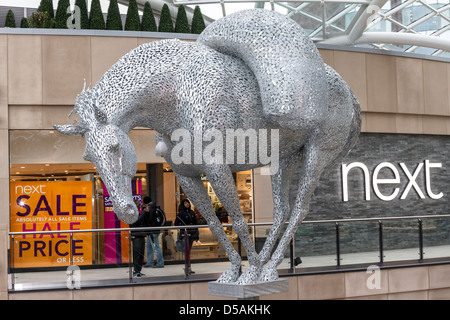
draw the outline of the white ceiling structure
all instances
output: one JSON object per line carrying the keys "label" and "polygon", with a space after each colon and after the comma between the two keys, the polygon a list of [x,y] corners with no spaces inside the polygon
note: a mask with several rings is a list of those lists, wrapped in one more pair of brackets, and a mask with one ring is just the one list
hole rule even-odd
{"label": "white ceiling structure", "polygon": [[[145,2],[150,1],[156,17],[158,16],[164,4],[168,4],[174,19],[177,12],[177,7],[181,4],[185,5],[189,20],[191,21],[195,5],[199,5],[204,16],[207,25],[216,19],[239,10],[255,7],[275,10],[289,16],[302,26],[316,43],[375,48],[436,56],[450,59],[450,0],[311,0],[282,2],[275,0],[137,0],[139,10],[143,10]],[[40,0],[0,0],[0,5],[37,7]],[[121,12],[125,14],[129,0],[117,0],[122,5]],[[110,0],[100,0],[105,13]],[[52,0],[55,8],[58,0]],[[76,0],[70,0],[72,6]],[[87,0],[89,5],[92,0]]]}
{"label": "white ceiling structure", "polygon": [[[238,0],[172,0],[151,0],[152,7],[157,15],[166,2],[174,15],[180,3],[185,5],[188,13],[188,18],[191,19],[194,6],[199,5],[204,15],[207,24],[220,17],[235,11],[238,6],[244,4],[248,6],[275,10],[287,15],[299,23],[309,34],[312,39],[317,43],[352,46],[360,46],[445,57],[450,57],[450,5],[449,0],[316,0],[281,2],[273,0],[256,0],[252,1]],[[147,0],[137,0],[141,10]],[[119,3],[126,5],[129,0],[119,0]],[[210,11],[213,6],[216,11]],[[207,12],[216,12],[214,15]]]}

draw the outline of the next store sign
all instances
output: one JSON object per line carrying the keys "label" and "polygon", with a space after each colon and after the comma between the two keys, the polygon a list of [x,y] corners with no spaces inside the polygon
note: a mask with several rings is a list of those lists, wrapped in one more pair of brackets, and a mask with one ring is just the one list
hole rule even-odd
{"label": "next store sign", "polygon": [[[383,162],[377,165],[371,175],[365,163],[355,162],[348,164],[342,164],[341,170],[342,174],[342,182],[343,202],[349,201],[348,179],[348,175],[351,170],[357,168],[361,169],[364,175],[364,180],[365,200],[370,201],[370,188],[372,184],[373,191],[378,198],[384,201],[390,201],[400,196],[401,201],[406,198],[411,189],[415,190],[418,196],[422,199],[426,198],[425,192],[430,199],[439,199],[443,197],[443,193],[433,189],[432,174],[439,174],[439,169],[443,168],[441,163],[433,163],[426,159],[425,161],[418,164],[413,172],[410,172],[405,163],[399,163],[399,168],[389,162]],[[407,186],[401,194],[398,186],[401,182],[399,169],[403,171],[407,180]],[[383,184],[390,184],[395,188],[388,194],[383,194],[378,186]],[[383,170],[390,170],[394,178],[380,178],[379,173]],[[424,185],[420,185],[416,180],[423,169],[425,176]]]}

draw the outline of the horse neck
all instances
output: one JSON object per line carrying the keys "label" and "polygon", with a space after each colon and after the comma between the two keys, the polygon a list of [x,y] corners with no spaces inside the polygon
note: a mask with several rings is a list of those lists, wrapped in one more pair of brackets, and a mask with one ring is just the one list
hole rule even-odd
{"label": "horse neck", "polygon": [[169,118],[173,117],[175,104],[175,97],[166,93],[156,92],[149,94],[145,92],[140,92],[139,96],[132,103],[126,104],[126,108],[122,109],[112,117],[110,123],[115,125],[122,129],[126,133],[137,127],[143,127],[153,129],[163,133],[171,129],[176,121]]}
{"label": "horse neck", "polygon": [[[126,56],[121,60],[114,73],[131,76],[122,76],[116,86],[121,90],[120,95],[123,99],[119,104],[111,103],[105,106],[109,119],[109,123],[116,125],[121,128],[125,133],[136,127],[146,127],[164,131],[163,127],[168,125],[161,119],[173,113],[174,101],[175,98],[173,94],[176,85],[173,76],[177,69],[173,62],[180,57],[186,57],[184,50],[177,51],[176,55],[155,57],[152,50],[145,51],[145,46],[133,54],[143,57],[139,59],[133,56],[128,57]],[[106,83],[114,79],[107,76],[102,80]],[[134,84],[130,86],[130,77]],[[134,68],[129,68],[131,63]],[[134,62],[140,63],[137,65],[132,63]]]}

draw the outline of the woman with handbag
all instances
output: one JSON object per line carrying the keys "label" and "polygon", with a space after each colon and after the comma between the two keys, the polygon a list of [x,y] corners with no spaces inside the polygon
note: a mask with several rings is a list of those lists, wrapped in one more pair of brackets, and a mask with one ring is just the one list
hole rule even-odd
{"label": "woman with handbag", "polygon": [[[199,240],[199,232],[197,228],[195,229],[181,229],[178,235],[178,239],[183,241],[185,245],[185,249],[184,251],[186,264],[188,269],[186,273],[189,274],[195,273],[191,268],[190,255],[191,249],[194,241]],[[194,211],[191,209],[191,205],[188,199],[183,199],[179,206],[179,212],[175,221],[175,226],[183,226],[196,225],[197,223]],[[186,233],[189,239],[184,239],[185,233]]]}

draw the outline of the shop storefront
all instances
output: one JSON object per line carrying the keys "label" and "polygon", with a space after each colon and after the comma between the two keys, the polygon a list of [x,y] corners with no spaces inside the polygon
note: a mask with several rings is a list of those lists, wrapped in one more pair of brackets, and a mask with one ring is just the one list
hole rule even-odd
{"label": "shop storefront", "polygon": [[[10,132],[11,158],[10,185],[10,201],[11,205],[10,218],[11,232],[43,231],[43,234],[18,237],[13,244],[14,250],[11,250],[11,265],[14,269],[31,268],[66,267],[71,264],[87,266],[91,265],[100,266],[124,265],[130,262],[130,241],[128,232],[96,232],[77,234],[70,249],[68,235],[51,234],[50,231],[130,228],[127,224],[120,221],[115,214],[109,193],[93,165],[84,161],[80,163],[74,162],[83,154],[84,144],[77,138],[64,136],[51,130],[15,130]],[[138,171],[132,182],[133,198],[141,202],[144,196],[157,194],[157,204],[163,208],[167,217],[166,226],[174,225],[179,203],[185,196],[170,167],[163,162],[156,163],[138,163]],[[200,239],[194,243],[190,259],[206,261],[227,260],[226,252],[208,228],[200,229]],[[252,199],[252,171],[245,171],[234,174],[242,211],[248,223],[254,221]],[[160,233],[159,239],[166,263],[183,263],[183,254],[176,251],[175,244],[178,230],[166,230]],[[231,223],[225,210],[216,195],[206,177],[202,178],[216,215],[223,224]],[[152,130],[141,130],[130,135],[137,146],[143,141],[154,139]],[[239,240],[231,228],[227,228],[227,234],[237,250]],[[199,226],[207,223],[193,204]],[[138,155],[149,151],[144,151],[137,149]],[[66,157],[68,152],[72,153],[71,160]],[[160,180],[149,176],[157,174]],[[48,145],[59,146],[48,149]],[[157,186],[155,181],[160,181],[161,185]]]}
{"label": "shop storefront", "polygon": [[[450,198],[446,190],[450,178],[449,165],[450,136],[445,135],[390,134],[386,133],[362,133],[358,143],[348,155],[324,173],[314,194],[306,221],[317,220],[331,220],[383,218],[396,217],[446,215],[450,206]],[[336,240],[333,225],[305,225],[299,229],[296,246],[298,256],[304,256],[334,253]],[[341,251],[346,253],[357,252],[361,250],[378,252],[380,225],[376,221],[349,225],[343,225],[340,231],[340,239]],[[415,219],[411,221],[388,221],[383,224],[384,247],[392,249],[401,249],[419,246],[419,223]],[[425,239],[423,245],[430,247],[449,244],[449,219],[437,218],[428,221],[422,226]],[[291,204],[295,199],[295,190],[291,189]],[[298,176],[292,183],[298,183]],[[416,253],[411,259],[418,258]]]}

